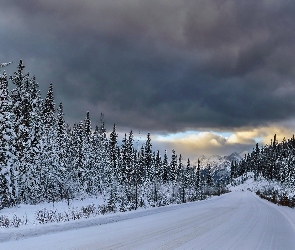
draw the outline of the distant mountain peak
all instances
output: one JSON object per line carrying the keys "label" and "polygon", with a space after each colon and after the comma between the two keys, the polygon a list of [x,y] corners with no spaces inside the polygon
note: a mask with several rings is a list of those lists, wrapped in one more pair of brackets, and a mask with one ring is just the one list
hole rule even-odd
{"label": "distant mountain peak", "polygon": [[229,176],[230,172],[231,164],[231,162],[240,162],[243,157],[240,153],[234,152],[227,156],[213,155],[207,157],[203,155],[191,161],[191,165],[193,166],[197,166],[198,164],[198,158],[200,161],[200,167],[201,169],[205,169],[210,164],[211,172],[214,174],[218,176],[224,176],[222,177]]}

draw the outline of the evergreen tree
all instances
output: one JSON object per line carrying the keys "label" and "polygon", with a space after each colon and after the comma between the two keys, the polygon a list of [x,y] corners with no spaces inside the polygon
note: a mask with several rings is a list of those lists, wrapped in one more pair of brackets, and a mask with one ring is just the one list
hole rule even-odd
{"label": "evergreen tree", "polygon": [[155,180],[158,181],[162,180],[163,172],[163,166],[160,153],[158,149],[157,152],[155,156],[154,163],[154,172]]}
{"label": "evergreen tree", "polygon": [[73,147],[75,151],[73,157],[74,162],[73,165],[74,169],[73,170],[73,174],[76,184],[76,192],[80,194],[83,192],[83,187],[85,172],[85,164],[84,166],[85,158],[84,160],[85,155],[83,153],[84,128],[84,124],[83,121],[79,121],[81,122],[75,126],[74,125],[73,131],[72,142],[73,140],[74,147]]}
{"label": "evergreen tree", "polygon": [[91,139],[92,141],[92,128],[91,124],[90,115],[88,111],[87,113],[84,122],[84,126],[83,133],[81,154],[82,154],[82,164],[81,168],[83,169],[83,175],[81,181],[82,186],[84,194],[85,193],[90,193],[94,192],[92,191],[94,183],[93,174],[97,174],[95,172],[95,168],[93,160],[94,156],[92,154],[92,147],[91,149],[92,144]]}
{"label": "evergreen tree", "polygon": [[184,165],[183,167],[183,162],[182,155],[180,154],[178,162],[177,173],[177,181],[178,179],[181,183],[183,176],[182,177],[182,172]]}
{"label": "evergreen tree", "polygon": [[135,211],[138,208],[139,204],[138,205],[139,197],[139,186],[141,181],[140,174],[139,170],[140,170],[139,154],[136,150],[134,153],[134,172],[132,176],[132,181],[134,184],[134,200],[133,198],[134,206]]}
{"label": "evergreen tree", "polygon": [[109,142],[106,136],[106,131],[104,127],[104,123],[101,119],[101,124],[99,128],[97,125],[93,135],[92,144],[92,151],[94,165],[95,177],[93,180],[94,184],[94,187],[97,191],[93,191],[94,193],[98,191],[100,193],[106,194],[108,192],[111,185],[114,177],[114,173],[110,156],[109,151]]}
{"label": "evergreen tree", "polygon": [[153,178],[153,163],[152,150],[152,146],[151,142],[150,133],[147,134],[147,139],[145,145],[145,168],[146,180],[152,180]]}
{"label": "evergreen tree", "polygon": [[175,201],[175,192],[177,177],[177,156],[174,149],[172,151],[170,166],[170,180],[172,187],[172,203],[176,202]]}
{"label": "evergreen tree", "polygon": [[195,189],[196,199],[201,199],[201,194],[202,196],[201,189],[201,180],[200,165],[200,161],[198,158],[198,163],[196,173],[196,178]]}
{"label": "evergreen tree", "polygon": [[177,178],[177,156],[174,149],[172,151],[170,166],[170,180],[171,182],[175,182]]}
{"label": "evergreen tree", "polygon": [[3,75],[0,75],[0,209],[6,207],[12,206],[15,202],[17,197],[16,196],[15,169],[16,158],[15,141],[15,137],[13,120],[12,118],[13,114],[11,111],[11,106],[12,104],[9,95],[8,86],[8,82],[6,73],[4,71]]}
{"label": "evergreen tree", "polygon": [[231,172],[230,173],[231,181],[233,181],[233,180],[236,176],[236,167],[234,163],[234,161],[232,161],[231,164]]}
{"label": "evergreen tree", "polygon": [[116,132],[116,127],[114,123],[113,130],[110,134],[109,145],[109,149],[110,157],[112,165],[113,170],[117,179],[121,179],[120,174],[119,163],[118,152],[117,139],[118,135]]}
{"label": "evergreen tree", "polygon": [[122,141],[122,145],[121,152],[122,153],[121,158],[121,172],[120,176],[122,176],[121,180],[121,184],[126,184],[128,183],[127,170],[129,168],[128,163],[129,165],[129,161],[128,156],[129,158],[128,151],[128,141],[126,133]]}
{"label": "evergreen tree", "polygon": [[63,107],[62,103],[60,103],[57,112],[57,139],[56,137],[57,148],[58,164],[63,171],[63,172],[66,170],[67,166],[68,149],[69,145],[68,139],[69,135],[67,133],[66,124],[64,118]]}
{"label": "evergreen tree", "polygon": [[162,179],[164,183],[168,182],[169,180],[170,173],[169,168],[170,170],[168,163],[167,151],[165,150],[163,162],[162,166],[163,170]]}
{"label": "evergreen tree", "polygon": [[63,188],[63,181],[61,177],[62,173],[62,167],[60,166],[58,134],[58,123],[57,119],[55,115],[55,104],[53,90],[53,86],[51,82],[46,97],[43,104],[42,111],[42,118],[44,126],[42,141],[43,145],[42,160],[41,179],[41,183],[43,187],[45,198],[48,201],[54,202],[59,200],[62,198]]}
{"label": "evergreen tree", "polygon": [[207,171],[206,182],[207,186],[209,186],[209,188],[212,184],[212,176],[210,163],[207,167]]}
{"label": "evergreen tree", "polygon": [[54,128],[56,122],[55,113],[55,105],[53,91],[53,85],[51,82],[46,96],[46,97],[44,101],[43,108],[43,121],[46,128],[46,129],[51,130]]}
{"label": "evergreen tree", "polygon": [[134,146],[134,136],[132,130],[131,130],[129,134],[128,141],[127,153],[128,157],[127,158],[129,162],[129,169],[127,169],[128,177],[128,179],[129,181],[133,173],[134,169],[134,157],[135,153]]}
{"label": "evergreen tree", "polygon": [[145,167],[145,154],[144,147],[142,146],[139,153],[138,158],[138,173],[139,177],[140,181],[139,179],[139,184],[141,184],[145,183],[146,176]]}
{"label": "evergreen tree", "polygon": [[13,124],[14,122],[15,142],[16,156],[15,173],[17,185],[16,189],[18,198],[18,202],[22,201],[28,203],[33,202],[37,199],[40,199],[40,195],[43,191],[40,191],[40,178],[38,178],[38,168],[40,165],[42,143],[40,141],[42,130],[41,132],[40,109],[41,97],[38,89],[38,85],[35,78],[30,79],[29,74],[23,74],[24,67],[22,61],[20,61],[17,72],[10,78],[15,87],[11,92],[12,107],[12,111],[14,115]]}
{"label": "evergreen tree", "polygon": [[163,170],[162,169],[162,165],[161,158],[159,150],[158,149],[156,156],[155,154],[154,163],[154,196],[154,201],[156,205],[158,202],[159,197],[158,192],[159,187]]}

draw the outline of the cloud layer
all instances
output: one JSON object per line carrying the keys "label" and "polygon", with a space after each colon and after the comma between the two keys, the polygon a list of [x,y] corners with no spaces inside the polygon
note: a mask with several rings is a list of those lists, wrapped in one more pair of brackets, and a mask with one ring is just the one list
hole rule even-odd
{"label": "cloud layer", "polygon": [[223,133],[213,132],[199,132],[191,131],[183,133],[154,136],[153,139],[157,148],[161,148],[162,150],[167,149],[169,154],[173,148],[179,153],[186,158],[193,159],[202,155],[210,155],[214,154],[223,155],[229,155],[233,152],[245,153],[250,152],[255,146],[258,141],[260,147],[266,144],[270,144],[276,133],[278,142],[283,140],[284,137],[289,138],[295,133],[290,129],[272,124],[272,126],[253,128],[243,128],[239,131]]}
{"label": "cloud layer", "polygon": [[[295,65],[295,3],[291,1],[236,1],[218,0],[188,1],[100,0],[55,0],[41,1],[33,0],[23,1],[3,0],[0,9],[1,61],[18,61],[21,57],[27,66],[27,70],[35,74],[44,94],[50,82],[54,84],[56,101],[64,103],[66,115],[73,122],[83,118],[88,109],[91,113],[93,118],[98,120],[100,112],[104,112],[108,124],[115,122],[122,127],[138,130],[165,132],[206,129],[215,130],[235,130],[244,127],[261,127],[272,123],[291,119],[295,113],[295,87],[294,83]],[[212,138],[212,145],[220,143],[219,138]]]}

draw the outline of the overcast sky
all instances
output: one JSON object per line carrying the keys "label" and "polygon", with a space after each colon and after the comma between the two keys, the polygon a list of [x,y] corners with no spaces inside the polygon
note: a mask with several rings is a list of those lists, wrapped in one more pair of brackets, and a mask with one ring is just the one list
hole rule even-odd
{"label": "overcast sky", "polygon": [[184,155],[192,157],[204,154],[228,154],[235,151],[239,152],[252,149],[256,142],[269,143],[273,133],[278,133],[279,138],[293,135],[295,115],[295,1],[264,1],[251,0],[243,1],[211,0],[198,1],[150,0],[28,0],[2,0],[0,10],[0,62],[14,62],[6,71],[15,70],[19,59],[23,59],[27,71],[36,76],[44,96],[51,81],[53,84],[56,103],[63,102],[67,121],[73,123],[85,118],[86,111],[90,111],[93,125],[98,121],[101,112],[105,113],[105,121],[110,129],[115,122],[119,132],[132,130],[137,134],[139,130],[143,139],[148,131],[153,135],[154,149],[173,148]]}

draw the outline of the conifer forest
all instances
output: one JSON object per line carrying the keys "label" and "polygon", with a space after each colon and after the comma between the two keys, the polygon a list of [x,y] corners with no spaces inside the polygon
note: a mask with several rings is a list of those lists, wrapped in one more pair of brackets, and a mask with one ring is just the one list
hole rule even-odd
{"label": "conifer forest", "polygon": [[[232,162],[230,172],[228,176],[214,177],[209,164],[205,169],[200,167],[200,160],[196,166],[191,165],[189,159],[185,161],[172,150],[170,158],[165,150],[164,156],[152,147],[151,134],[147,134],[145,142],[140,145],[135,141],[133,131],[127,132],[119,142],[115,124],[111,132],[106,130],[102,114],[99,124],[92,125],[89,112],[85,112],[85,118],[72,126],[66,123],[62,102],[57,107],[55,103],[52,84],[49,85],[46,97],[42,98],[36,78],[25,72],[23,62],[19,61],[16,73],[8,77],[4,69],[9,64],[1,64],[0,87],[0,170],[0,208],[12,207],[21,203],[28,204],[37,204],[43,202],[56,202],[64,200],[69,201],[76,198],[97,197],[103,197],[105,204],[105,212],[110,212],[134,210],[139,207],[162,206],[182,203],[204,199],[211,195],[219,195],[227,191],[226,185],[230,183],[235,186],[238,177],[243,182],[247,180],[247,173],[253,172],[255,181],[263,178],[269,181],[275,181],[285,188],[294,189],[295,181],[295,141],[294,136],[279,143],[275,136],[271,143],[260,148],[258,145],[239,162]],[[294,197],[288,197],[289,190],[284,193],[279,193],[274,189],[270,189],[258,194],[275,203],[282,203],[289,206],[294,207],[295,203]]]}
{"label": "conifer forest", "polygon": [[[257,191],[257,194],[262,198],[264,198],[274,203],[295,208],[295,198],[294,194],[295,186],[295,139],[294,135],[289,139],[284,138],[282,142],[278,143],[275,134],[273,139],[269,145],[265,145],[260,148],[258,142],[252,152],[247,154],[239,163],[235,162],[232,162],[231,167],[231,179],[233,184],[236,178],[240,177],[243,183],[248,178],[247,173],[252,172],[254,175],[254,181],[258,181],[262,179],[269,181],[269,187]],[[279,184],[280,188],[276,188]]]}
{"label": "conifer forest", "polygon": [[[109,212],[133,210],[139,207],[154,206],[163,206],[168,204],[181,203],[203,199],[209,195],[218,195],[225,191],[226,180],[217,180],[212,178],[210,168],[201,171],[199,166],[191,166],[189,160],[184,164],[182,157],[173,150],[168,160],[167,152],[162,156],[159,151],[153,151],[151,137],[148,133],[144,144],[136,147],[133,131],[126,133],[121,142],[118,138],[115,124],[112,131],[107,132],[102,118],[100,124],[93,125],[88,111],[83,120],[70,127],[65,120],[62,103],[56,106],[53,91],[53,84],[49,85],[46,97],[42,99],[36,78],[25,72],[25,65],[20,61],[14,74],[9,77],[5,72],[4,68],[8,64],[1,64],[0,91],[0,208],[11,207],[21,203],[30,204],[37,204],[41,202],[55,202],[77,198],[102,196],[105,201],[105,210]],[[278,177],[275,168],[271,173],[274,179]],[[235,176],[242,171],[237,169]],[[261,168],[256,174],[263,173]]]}

